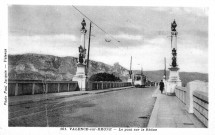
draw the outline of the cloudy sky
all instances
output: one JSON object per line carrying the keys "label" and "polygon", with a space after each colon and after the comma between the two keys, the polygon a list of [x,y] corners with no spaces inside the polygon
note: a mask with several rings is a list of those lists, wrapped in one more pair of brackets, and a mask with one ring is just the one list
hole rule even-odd
{"label": "cloudy sky", "polygon": [[[93,23],[92,31],[90,59],[100,61],[111,65],[116,62],[119,62],[124,67],[129,68],[130,61],[130,57],[133,56],[133,69],[140,69],[142,64],[143,70],[158,70],[164,68],[164,57],[167,57],[167,67],[169,67],[171,58],[170,29],[171,23],[175,18],[177,24],[178,38],[178,63],[181,71],[191,72],[199,72],[208,73],[208,10],[207,8],[153,7],[123,7],[81,6],[76,7],[81,11],[100,27],[108,33],[108,35],[99,29]],[[82,19],[85,18],[89,32],[89,21],[71,6],[24,6],[10,5],[8,14],[9,20],[9,43],[8,48],[10,54],[36,53],[43,54],[49,54],[59,56],[78,56],[78,47],[80,44],[80,32]],[[88,33],[87,31],[86,43],[88,43]],[[111,40],[109,43],[104,40]]]}

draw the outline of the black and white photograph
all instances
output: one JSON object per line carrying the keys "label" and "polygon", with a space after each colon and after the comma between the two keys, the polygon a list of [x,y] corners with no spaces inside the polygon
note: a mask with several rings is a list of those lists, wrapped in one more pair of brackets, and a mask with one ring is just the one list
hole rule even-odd
{"label": "black and white photograph", "polygon": [[[5,133],[12,134],[12,130],[28,130],[29,134],[35,132],[34,129],[48,130],[56,134],[72,134],[83,131],[87,134],[101,132],[113,134],[122,132],[128,134],[155,134],[173,132],[188,131],[187,134],[198,133],[210,135],[215,121],[213,114],[214,79],[209,76],[215,76],[212,68],[215,64],[210,64],[214,53],[214,32],[211,28],[211,20],[215,18],[210,13],[215,10],[208,4],[196,6],[196,4],[186,6],[180,5],[151,5],[137,4],[131,5],[117,4],[113,5],[109,4],[97,5],[72,3],[68,4],[16,3],[10,2],[3,6],[7,20],[5,30],[1,31],[0,38],[5,40],[0,44],[6,44],[1,50],[2,67],[1,88],[2,111],[4,124],[0,129]],[[48,131],[40,133],[46,135]],[[31,133],[28,128],[32,129]]]}

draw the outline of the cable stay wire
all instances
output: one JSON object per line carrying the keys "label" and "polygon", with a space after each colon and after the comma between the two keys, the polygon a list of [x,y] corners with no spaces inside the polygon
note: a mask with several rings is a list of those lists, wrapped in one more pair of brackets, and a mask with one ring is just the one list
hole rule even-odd
{"label": "cable stay wire", "polygon": [[[116,43],[115,43],[113,42],[112,41],[113,45],[114,45],[118,48],[121,48],[126,51],[123,51],[126,56],[128,56],[127,50],[128,52],[128,46],[125,48],[122,47],[116,44],[117,43],[119,44],[120,44],[120,41],[115,38],[110,34],[103,29],[99,26],[86,15],[82,12],[76,7],[73,5],[72,5],[75,10],[76,10],[82,15],[86,18],[99,29],[103,32],[108,36],[116,41]],[[107,41],[106,39],[105,41]],[[107,43],[109,43],[108,41]]]}
{"label": "cable stay wire", "polygon": [[[90,21],[93,23],[91,24],[93,24],[103,32],[111,38],[114,39],[117,43],[121,42],[115,38],[110,34],[103,29],[99,26],[93,21],[82,12],[77,8],[73,5],[72,5],[74,9],[75,9],[81,14],[85,17]],[[115,44],[113,45],[116,45],[119,49],[119,46]]]}

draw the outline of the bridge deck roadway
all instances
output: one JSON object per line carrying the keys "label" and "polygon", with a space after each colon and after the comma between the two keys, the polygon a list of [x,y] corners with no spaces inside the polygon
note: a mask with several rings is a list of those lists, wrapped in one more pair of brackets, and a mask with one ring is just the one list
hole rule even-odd
{"label": "bridge deck roadway", "polygon": [[[152,96],[156,88],[152,87],[150,88],[140,88],[114,89],[104,90],[98,91],[94,91],[89,94],[82,94],[86,92],[76,92],[75,91],[76,96],[69,96],[63,95],[67,98],[64,98],[61,94],[60,98],[54,98],[54,96],[45,95],[48,100],[44,100],[44,95],[40,95],[42,100],[39,100],[39,95],[34,95],[36,100],[34,100],[33,96],[29,96],[28,98],[23,96],[11,97],[9,98],[10,102],[18,102],[19,97],[21,102],[16,104],[14,103],[9,105],[9,126],[21,126],[40,127],[44,127],[48,126],[53,127],[146,127],[148,123],[152,109],[156,100]],[[76,95],[79,93],[79,96]],[[29,100],[31,97],[32,100]]]}
{"label": "bridge deck roadway", "polygon": [[15,105],[28,103],[39,102],[37,101],[51,100],[60,98],[71,97],[79,96],[83,95],[92,94],[102,93],[114,91],[121,90],[133,87],[134,86],[128,86],[130,87],[113,88],[101,90],[87,91],[75,91],[67,92],[53,93],[43,94],[27,95],[13,96],[9,97],[9,105]]}

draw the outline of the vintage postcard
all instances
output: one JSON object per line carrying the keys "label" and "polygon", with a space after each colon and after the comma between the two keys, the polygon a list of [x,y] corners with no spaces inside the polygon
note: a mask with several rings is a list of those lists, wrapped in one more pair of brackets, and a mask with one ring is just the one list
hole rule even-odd
{"label": "vintage postcard", "polygon": [[98,3],[88,3],[75,1],[49,2],[45,3],[24,1],[17,2],[11,1],[4,1],[1,7],[2,22],[0,35],[1,43],[1,101],[2,123],[0,129],[0,133],[5,134],[49,134],[98,134],[102,133],[109,134],[164,134],[181,133],[185,134],[196,133],[209,135],[213,133],[214,125],[214,87],[212,83],[214,78],[214,39],[215,33],[213,25],[214,19],[214,1],[205,2],[201,1],[191,4],[183,2],[164,2],[158,5],[157,1],[147,2],[133,1],[135,3],[118,1],[117,3],[110,2]]}

